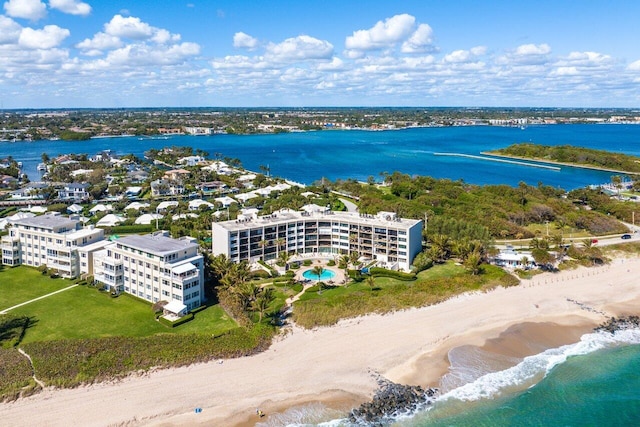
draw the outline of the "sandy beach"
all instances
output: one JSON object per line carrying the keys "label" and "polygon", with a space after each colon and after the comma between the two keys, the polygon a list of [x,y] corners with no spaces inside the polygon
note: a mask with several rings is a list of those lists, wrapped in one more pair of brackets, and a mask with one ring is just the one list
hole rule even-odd
{"label": "sandy beach", "polygon": [[[4,426],[67,426],[71,424],[86,426],[140,425],[163,426],[212,425],[221,426],[247,426],[274,418],[288,408],[319,401],[338,411],[345,411],[370,398],[377,386],[371,372],[376,372],[395,382],[435,387],[448,367],[447,355],[450,349],[464,345],[480,346],[490,351],[514,357],[537,353],[547,348],[573,342],[611,315],[637,314],[640,301],[640,283],[636,278],[640,268],[640,258],[624,259],[620,258],[603,267],[577,269],[554,274],[544,273],[511,288],[499,288],[489,292],[464,294],[437,305],[385,315],[374,315],[343,321],[333,327],[305,330],[295,327],[288,329],[266,352],[250,357],[218,361],[175,369],[160,370],[114,383],[105,383],[66,390],[47,389],[37,395],[0,405],[0,418]],[[262,420],[256,416],[256,407],[268,414]]]}

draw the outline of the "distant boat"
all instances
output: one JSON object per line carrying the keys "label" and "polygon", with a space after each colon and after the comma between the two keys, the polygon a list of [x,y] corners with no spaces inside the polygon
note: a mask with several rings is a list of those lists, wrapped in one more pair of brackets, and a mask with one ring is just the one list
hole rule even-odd
{"label": "distant boat", "polygon": [[44,163],[39,163],[37,167],[37,170],[40,171],[46,171],[47,169],[47,165]]}

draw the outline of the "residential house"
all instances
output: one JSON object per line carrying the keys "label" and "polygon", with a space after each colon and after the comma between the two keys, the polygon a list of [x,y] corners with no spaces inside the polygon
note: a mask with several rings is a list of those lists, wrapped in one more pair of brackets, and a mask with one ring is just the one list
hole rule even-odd
{"label": "residential house", "polygon": [[63,189],[58,191],[58,196],[59,200],[64,201],[81,202],[89,200],[90,196],[88,192],[90,185],[89,183],[69,183],[64,185]]}

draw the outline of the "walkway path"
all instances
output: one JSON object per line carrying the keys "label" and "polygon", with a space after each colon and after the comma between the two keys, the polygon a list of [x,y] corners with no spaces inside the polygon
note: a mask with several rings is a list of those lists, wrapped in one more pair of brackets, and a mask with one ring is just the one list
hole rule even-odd
{"label": "walkway path", "polygon": [[75,287],[79,284],[75,284],[59,290],[53,292],[33,299],[13,306],[0,311],[0,314],[5,314],[9,311],[14,309],[28,304],[48,297]]}
{"label": "walkway path", "polygon": [[358,208],[356,204],[349,200],[345,198],[339,198],[340,201],[344,204],[347,209],[348,212],[357,212],[358,210]]}

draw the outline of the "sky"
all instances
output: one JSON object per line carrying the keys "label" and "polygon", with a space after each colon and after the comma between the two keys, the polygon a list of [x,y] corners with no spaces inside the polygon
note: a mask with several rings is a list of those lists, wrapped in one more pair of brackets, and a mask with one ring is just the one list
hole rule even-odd
{"label": "sky", "polygon": [[420,106],[517,107],[640,107],[640,24],[640,2],[635,0],[540,0],[532,1],[510,0],[393,0],[0,0],[0,109],[41,108],[214,107]]}

